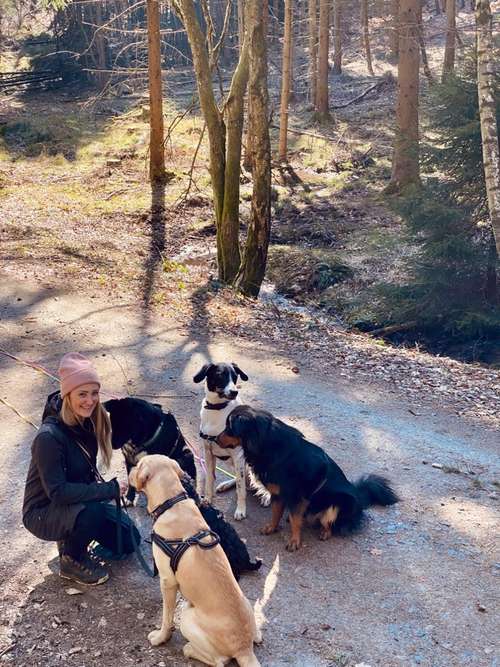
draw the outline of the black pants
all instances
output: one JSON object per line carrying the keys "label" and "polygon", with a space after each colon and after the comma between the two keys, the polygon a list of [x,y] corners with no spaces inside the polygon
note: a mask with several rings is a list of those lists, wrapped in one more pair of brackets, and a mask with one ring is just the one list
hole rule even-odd
{"label": "black pants", "polygon": [[[117,508],[107,502],[94,502],[85,503],[85,509],[78,514],[72,533],[66,538],[61,546],[61,552],[79,560],[85,553],[89,544],[95,540],[104,547],[116,553],[118,549],[117,538]],[[140,541],[140,536],[134,525],[130,526],[122,514],[121,534],[122,538],[122,552],[126,554],[132,553],[134,549],[131,535],[133,529],[137,545]]]}

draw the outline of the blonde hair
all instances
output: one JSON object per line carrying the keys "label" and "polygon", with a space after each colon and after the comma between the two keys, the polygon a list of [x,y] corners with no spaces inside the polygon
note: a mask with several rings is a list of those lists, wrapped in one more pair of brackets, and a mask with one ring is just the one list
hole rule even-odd
{"label": "blonde hair", "polygon": [[[102,460],[106,469],[110,466],[112,454],[111,433],[111,422],[108,414],[100,402],[98,402],[90,418],[92,422]],[[66,425],[71,426],[81,423],[81,421],[74,412],[70,404],[69,393],[63,397],[60,413],[61,419]]]}

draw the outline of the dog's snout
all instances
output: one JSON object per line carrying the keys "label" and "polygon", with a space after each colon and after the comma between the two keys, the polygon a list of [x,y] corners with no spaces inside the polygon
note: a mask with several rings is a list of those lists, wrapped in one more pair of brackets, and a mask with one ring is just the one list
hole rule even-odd
{"label": "dog's snout", "polygon": [[229,392],[229,396],[231,399],[235,399],[237,397],[238,393],[238,391],[236,390],[232,390],[230,391]]}

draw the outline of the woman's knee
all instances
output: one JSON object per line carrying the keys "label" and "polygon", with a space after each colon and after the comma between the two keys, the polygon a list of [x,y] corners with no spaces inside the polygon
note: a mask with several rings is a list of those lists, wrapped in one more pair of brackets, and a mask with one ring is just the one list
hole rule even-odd
{"label": "woman's knee", "polygon": [[74,529],[76,531],[93,532],[104,524],[106,520],[104,507],[102,503],[95,501],[97,502],[90,502],[85,504],[85,508],[78,514]]}

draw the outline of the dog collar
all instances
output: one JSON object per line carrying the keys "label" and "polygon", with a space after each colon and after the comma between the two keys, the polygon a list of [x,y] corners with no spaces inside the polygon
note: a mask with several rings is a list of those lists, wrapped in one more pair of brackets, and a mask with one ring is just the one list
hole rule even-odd
{"label": "dog collar", "polygon": [[199,434],[199,435],[202,439],[209,440],[209,441],[216,442],[216,440],[217,436],[214,436],[208,435],[200,431]]}
{"label": "dog collar", "polygon": [[223,403],[214,404],[207,401],[205,401],[204,409],[205,408],[209,410],[221,410],[228,406],[230,402],[231,401],[227,401]]}
{"label": "dog collar", "polygon": [[166,511],[172,507],[179,502],[190,498],[185,491],[183,491],[177,495],[167,500],[158,506],[152,511],[151,510],[150,514],[155,522],[165,511]]}
{"label": "dog collar", "polygon": [[141,443],[140,447],[142,448],[146,448],[153,444],[160,434],[164,424],[164,422],[163,418],[162,418],[159,425],[156,430],[152,437],[144,443]]}

